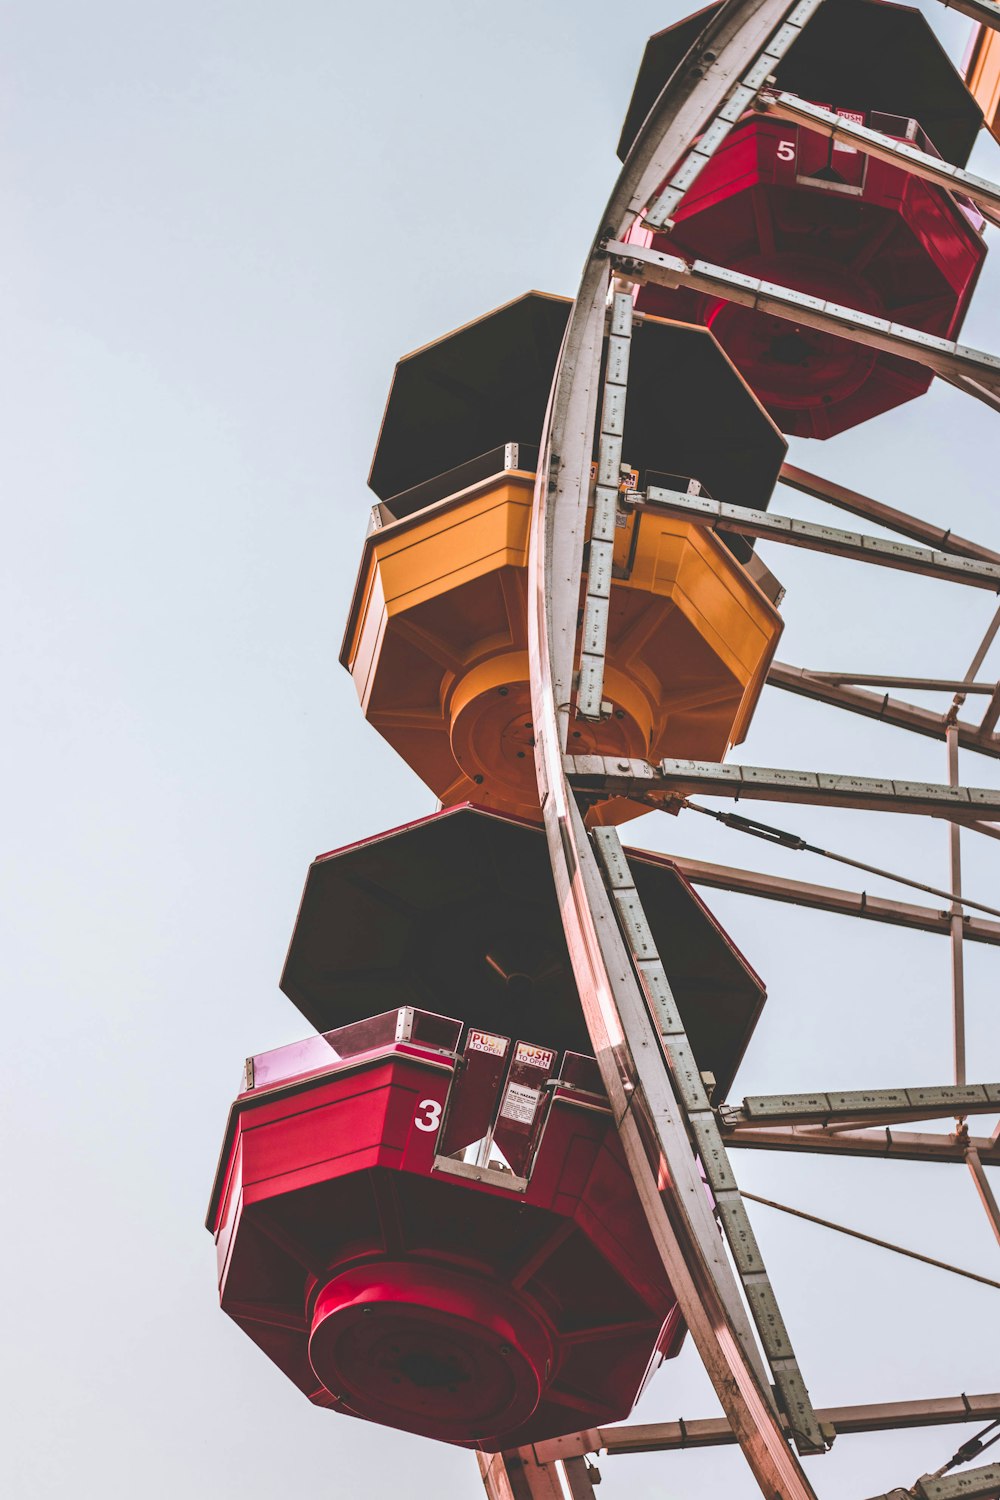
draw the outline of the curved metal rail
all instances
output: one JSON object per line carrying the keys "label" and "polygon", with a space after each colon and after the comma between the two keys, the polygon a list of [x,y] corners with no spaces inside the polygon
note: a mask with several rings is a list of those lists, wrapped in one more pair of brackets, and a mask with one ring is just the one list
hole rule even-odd
{"label": "curved metal rail", "polygon": [[[619,930],[613,906],[565,774],[563,759],[571,705],[589,478],[610,267],[601,242],[619,238],[654,196],[678,160],[685,161],[672,180],[681,195],[691,144],[710,127],[714,147],[772,71],[773,65],[817,6],[819,0],[726,0],[659,97],[626,160],[591,249],[566,331],[542,435],[529,558],[529,644],[536,769],[557,898],[584,1013],[627,1156],[650,1226],[696,1346],[761,1491],[770,1500],[812,1500],[814,1492],[786,1438],[734,1273],[727,1259],[693,1154],[684,1113],[665,1068],[661,1041]],[[686,176],[691,182],[706,156]],[[669,189],[656,200],[662,211]]]}

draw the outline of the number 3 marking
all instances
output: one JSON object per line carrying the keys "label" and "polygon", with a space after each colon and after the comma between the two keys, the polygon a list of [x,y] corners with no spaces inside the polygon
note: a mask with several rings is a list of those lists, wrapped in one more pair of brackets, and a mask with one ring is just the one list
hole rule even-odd
{"label": "number 3 marking", "polygon": [[782,161],[789,162],[795,160],[795,146],[792,140],[783,140],[778,142],[777,153],[777,158]]}
{"label": "number 3 marking", "polygon": [[[414,1119],[414,1123],[417,1129],[426,1132],[435,1131],[439,1125],[443,1107],[441,1103],[432,1099],[425,1099],[419,1103]],[[425,1112],[425,1118],[421,1118],[421,1111]]]}

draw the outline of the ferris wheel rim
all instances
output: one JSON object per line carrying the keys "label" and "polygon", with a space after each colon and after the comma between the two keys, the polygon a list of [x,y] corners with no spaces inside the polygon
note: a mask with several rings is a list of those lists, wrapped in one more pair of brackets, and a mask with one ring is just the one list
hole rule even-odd
{"label": "ferris wheel rim", "polygon": [[[608,263],[606,250],[645,209],[675,163],[690,149],[730,89],[751,36],[758,58],[772,32],[795,16],[815,11],[821,0],[799,5],[726,0],[693,45],[635,137],[586,262],[554,376],[540,449],[529,558],[529,649],[538,788],[564,930],[584,1004],[595,1050],[606,1064],[617,1044],[608,1027],[617,1017],[616,992],[641,1008],[645,1004],[567,777],[563,755],[574,692],[576,613],[581,581],[590,439],[597,419],[598,369],[604,333],[604,311],[616,262]],[[692,1333],[734,1432],[764,1495],[812,1497],[814,1491],[789,1446],[772,1403],[753,1401],[752,1386],[761,1387],[760,1370],[744,1343],[741,1361],[730,1358],[742,1337],[724,1277],[710,1277],[704,1294],[717,1355],[728,1338],[730,1359],[706,1359],[704,1329]],[[704,1275],[711,1252],[705,1225],[680,1223],[675,1194],[670,1229],[674,1255]],[[646,1159],[623,1129],[622,1138],[653,1228],[658,1208],[638,1181]],[[997,395],[973,379],[955,378],[946,366],[934,372],[997,408]],[[606,1068],[606,1081],[615,1104],[616,1064]],[[690,1291],[675,1291],[690,1311]],[[629,1051],[619,1027],[617,1051]],[[631,1102],[618,1096],[623,1119]],[[730,1384],[736,1364],[742,1364],[741,1378]],[[605,1016],[598,1014],[603,993]]]}

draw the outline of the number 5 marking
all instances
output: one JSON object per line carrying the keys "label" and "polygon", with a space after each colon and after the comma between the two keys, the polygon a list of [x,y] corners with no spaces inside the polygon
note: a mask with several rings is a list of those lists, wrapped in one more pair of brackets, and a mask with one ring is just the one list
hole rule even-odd
{"label": "number 5 marking", "polygon": [[[414,1119],[414,1123],[417,1129],[426,1132],[436,1131],[440,1122],[443,1107],[441,1103],[432,1099],[425,1099],[418,1104]],[[421,1112],[425,1112],[425,1117],[421,1119]]]}
{"label": "number 5 marking", "polygon": [[789,162],[795,160],[795,146],[793,141],[789,140],[783,140],[778,142],[777,151],[777,158],[782,161]]}

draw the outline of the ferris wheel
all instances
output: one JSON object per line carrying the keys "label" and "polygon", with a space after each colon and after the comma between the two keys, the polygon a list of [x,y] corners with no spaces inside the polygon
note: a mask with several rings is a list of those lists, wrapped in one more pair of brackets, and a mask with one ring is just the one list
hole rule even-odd
{"label": "ferris wheel", "polygon": [[[598,1477],[590,1456],[735,1442],[768,1500],[823,1496],[822,1460],[840,1434],[970,1422],[949,1463],[878,1498],[997,1500],[1000,1464],[979,1461],[1000,1431],[1000,1395],[989,1393],[830,1409],[816,1408],[740,1190],[733,1154],[755,1150],[946,1163],[965,1167],[999,1242],[1000,1208],[985,1168],[1000,1164],[1000,1136],[977,1134],[977,1119],[1000,1114],[1000,1083],[980,1079],[965,1042],[965,945],[1000,945],[1000,911],[963,893],[960,830],[1000,837],[1000,792],[960,780],[959,751],[1000,759],[1000,684],[980,680],[1000,610],[971,660],[946,679],[807,670],[778,660],[783,586],[754,550],[759,540],[1000,593],[1000,552],[786,462],[788,435],[828,439],[923,395],[934,376],[1000,410],[1000,358],[962,343],[961,328],[985,258],[985,227],[1000,224],[1000,187],[966,170],[983,118],[992,127],[1000,91],[1000,4],[952,0],[979,25],[962,79],[918,10],[878,0],[725,0],[649,39],[618,146],[623,168],[597,228],[574,301],[530,292],[398,361],[372,465],[373,510],[342,650],[366,717],[441,800],[437,814],[319,857],[309,870],[281,988],[316,1030],[308,1040],[252,1057],[229,1120],[209,1211],[223,1308],[314,1405],[474,1450],[489,1500],[590,1500]],[[703,886],[940,935],[951,945],[953,1055],[936,1080],[731,1099],[728,1094],[765,1002],[764,983],[694,889]],[[623,847],[617,828],[651,809],[692,822],[707,814],[747,837],[838,858],[739,805],[749,800],[940,819],[949,830],[950,866],[938,879],[842,860],[924,894],[922,905]],[[942,743],[946,776],[936,783],[734,761],[766,684]],[[625,1422],[654,1368],[692,1340],[725,1415],[634,1430]],[[778,482],[875,525],[883,536],[768,512]],[[892,696],[898,690],[952,695],[944,713]]]}

